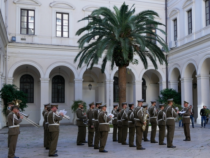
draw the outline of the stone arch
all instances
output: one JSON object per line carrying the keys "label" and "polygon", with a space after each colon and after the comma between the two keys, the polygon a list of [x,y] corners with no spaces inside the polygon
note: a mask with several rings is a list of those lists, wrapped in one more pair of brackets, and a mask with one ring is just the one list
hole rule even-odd
{"label": "stone arch", "polygon": [[[187,67],[188,69],[187,65],[188,67],[189,65],[190,64],[194,65],[194,67],[196,71],[197,72],[198,72],[197,69],[197,65],[195,60],[191,59],[187,61],[184,65],[181,72],[181,78],[184,78],[185,76],[185,72]],[[191,69],[190,67],[189,69]],[[190,75],[189,73],[188,75]]]}
{"label": "stone arch", "polygon": [[170,68],[169,73],[169,81],[172,80],[174,80],[173,75],[175,69],[177,69],[178,70],[180,75],[181,75],[181,70],[179,65],[177,64],[175,64]]}
{"label": "stone arch", "polygon": [[186,8],[187,7],[193,3],[194,3],[194,0],[186,0],[183,4],[182,8]]}
{"label": "stone arch", "polygon": [[30,0],[26,1],[18,0],[13,0],[13,3],[18,4],[23,4],[32,5],[36,5],[41,6],[41,2],[38,0]]}
{"label": "stone arch", "polygon": [[57,67],[62,66],[69,68],[71,70],[72,70],[73,73],[75,78],[79,77],[78,76],[76,69],[73,65],[67,62],[58,62],[51,64],[47,69],[45,74],[45,78],[49,78],[50,74],[53,69]]}
{"label": "stone arch", "polygon": [[170,18],[171,17],[179,13],[180,11],[180,9],[178,8],[174,8],[170,13],[168,17]]}
{"label": "stone arch", "polygon": [[[79,78],[83,78],[83,76],[86,70],[88,69],[87,66],[83,66],[80,71],[78,76]],[[104,73],[106,78],[107,81],[109,79],[109,75],[106,69],[105,69]],[[99,65],[95,65],[94,64],[93,69],[94,67],[97,68],[101,69],[101,66]]]}
{"label": "stone arch", "polygon": [[144,75],[146,71],[151,70],[155,70],[154,73],[158,76],[160,81],[164,82],[166,77],[165,76],[164,72],[163,71],[159,69],[156,70],[152,67],[147,68],[149,69],[143,69],[140,74],[139,77],[140,79],[143,78],[143,74]]}
{"label": "stone arch", "polygon": [[202,69],[203,67],[204,62],[209,58],[210,58],[210,55],[207,55],[205,56],[201,59],[199,63],[198,68],[197,74],[201,74],[204,73],[205,70]]}
{"label": "stone arch", "polygon": [[44,76],[44,73],[42,67],[37,63],[33,61],[28,60],[26,61],[21,61],[14,64],[13,64],[9,70],[8,77],[11,78],[12,78],[14,73],[17,68],[23,65],[30,65],[34,67],[38,70],[39,73],[41,78],[45,77]]}
{"label": "stone arch", "polygon": [[84,9],[81,10],[86,11],[87,11],[91,12],[96,9],[99,9],[100,7],[101,6],[93,5],[88,5],[82,8]]}
{"label": "stone arch", "polygon": [[[130,66],[128,66],[127,69],[128,69],[132,72],[132,76],[134,81],[138,79],[137,72],[134,70],[136,69]],[[118,67],[115,67],[111,73],[111,79],[110,77],[111,81],[113,79],[115,74],[118,70]]]}

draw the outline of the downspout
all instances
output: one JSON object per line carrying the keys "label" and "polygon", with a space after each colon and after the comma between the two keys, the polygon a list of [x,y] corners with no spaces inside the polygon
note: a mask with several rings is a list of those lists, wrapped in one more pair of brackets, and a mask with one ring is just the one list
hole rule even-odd
{"label": "downspout", "polygon": [[[167,38],[167,29],[168,31],[167,25],[168,27],[167,22],[167,14],[168,16],[167,7],[167,0],[165,0],[165,22],[166,28],[165,26],[166,30],[166,38],[165,36],[166,45],[168,43]],[[166,64],[166,89],[168,89],[168,83],[169,85],[168,80],[168,64]],[[168,56],[166,53],[166,61],[168,61]]]}

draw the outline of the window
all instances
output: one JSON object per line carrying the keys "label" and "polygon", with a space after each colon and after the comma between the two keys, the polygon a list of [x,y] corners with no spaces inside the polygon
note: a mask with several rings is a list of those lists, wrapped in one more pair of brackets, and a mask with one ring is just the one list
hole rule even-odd
{"label": "window", "polygon": [[52,80],[52,103],[64,103],[65,101],[65,81],[63,77],[59,75],[55,76],[54,76]]}
{"label": "window", "polygon": [[188,34],[191,34],[192,32],[192,10],[190,10],[187,12],[188,18]]}
{"label": "window", "polygon": [[27,103],[34,103],[34,80],[32,76],[27,74],[26,74],[22,76],[21,75],[20,82],[20,91],[21,91],[27,94]]}
{"label": "window", "polygon": [[56,13],[56,36],[59,37],[69,37],[69,14],[65,13]]}
{"label": "window", "polygon": [[205,8],[206,22],[206,26],[210,25],[210,0],[206,0],[205,3]]}
{"label": "window", "polygon": [[143,98],[145,103],[146,101],[146,88],[147,90],[146,82],[144,78],[142,78],[142,100]]}
{"label": "window", "polygon": [[174,41],[177,41],[177,19],[175,19],[173,20],[174,26]]}
{"label": "window", "polygon": [[20,32],[21,34],[34,35],[35,33],[35,11],[33,10],[21,9],[21,13]]}
{"label": "window", "polygon": [[113,85],[114,84],[113,88],[114,96],[113,94],[114,99],[113,97],[114,102],[119,102],[119,88],[118,84],[119,80],[118,77],[114,77],[114,81]]}

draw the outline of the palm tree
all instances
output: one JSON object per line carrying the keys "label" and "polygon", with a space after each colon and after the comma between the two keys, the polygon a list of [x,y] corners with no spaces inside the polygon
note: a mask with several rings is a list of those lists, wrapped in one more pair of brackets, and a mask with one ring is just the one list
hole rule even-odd
{"label": "palm tree", "polygon": [[83,64],[86,64],[91,70],[94,64],[98,64],[100,58],[103,58],[102,63],[101,70],[103,74],[107,63],[109,60],[111,63],[111,70],[115,65],[118,67],[119,87],[119,104],[126,101],[126,68],[131,64],[138,64],[139,60],[135,58],[139,58],[146,70],[148,66],[148,59],[150,60],[156,69],[158,68],[157,63],[157,59],[160,64],[167,63],[165,56],[161,48],[168,51],[167,46],[163,38],[158,35],[155,30],[157,30],[165,35],[165,32],[157,26],[165,25],[161,23],[154,20],[154,18],[159,16],[157,13],[151,10],[142,11],[142,12],[135,14],[135,9],[133,5],[129,10],[129,6],[124,3],[119,9],[115,5],[112,12],[109,8],[102,7],[93,11],[90,15],[80,20],[81,21],[87,20],[88,24],[84,27],[78,30],[75,34],[79,36],[82,35],[78,41],[80,50],[74,60],[75,63],[79,59],[78,68],[81,68]]}

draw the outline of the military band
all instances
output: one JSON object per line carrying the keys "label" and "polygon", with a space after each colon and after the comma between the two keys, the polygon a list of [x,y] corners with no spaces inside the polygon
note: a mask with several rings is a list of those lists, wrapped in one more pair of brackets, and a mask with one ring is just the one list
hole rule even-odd
{"label": "military band", "polygon": [[115,116],[114,117],[112,121],[113,129],[113,138],[112,138],[114,142],[117,141],[118,141],[117,138],[117,119],[118,111],[117,113],[118,105],[119,104],[114,104],[113,107],[113,109],[111,113]]}
{"label": "military band", "polygon": [[[89,108],[86,115],[83,109],[83,102],[78,103],[78,108],[76,111],[78,131],[77,140],[77,145],[84,145],[86,137],[86,125],[88,128],[88,146],[97,149],[101,152],[106,153],[105,147],[110,129],[110,123],[112,120],[113,128],[113,135],[112,139],[114,142],[117,141],[123,145],[129,145],[129,147],[134,147],[138,150],[146,150],[142,146],[142,137],[145,142],[150,141],[147,139],[149,123],[151,123],[151,143],[158,143],[155,139],[156,136],[157,124],[159,128],[159,145],[166,145],[164,142],[166,128],[167,128],[167,148],[173,148],[177,147],[173,145],[173,141],[175,128],[175,119],[180,111],[176,111],[173,107],[173,99],[168,99],[168,104],[165,109],[165,104],[159,104],[159,111],[156,107],[156,101],[151,101],[152,105],[148,108],[148,104],[143,104],[144,100],[142,99],[137,101],[138,103],[136,108],[134,108],[134,103],[127,104],[126,102],[122,103],[122,109],[118,108],[118,104],[113,104],[113,109],[109,117],[106,110],[107,106],[105,105],[107,104],[101,105],[101,102],[97,102],[95,107],[94,102],[89,104]],[[43,121],[44,129],[44,145],[47,150],[49,150],[49,157],[57,157],[57,145],[59,134],[59,122],[66,116],[62,113],[57,113],[58,105],[45,104],[43,112],[44,122]],[[22,121],[23,117],[19,111],[19,107],[14,105],[11,101],[8,105],[8,108],[6,112],[7,116],[7,123],[9,128],[8,137],[8,143],[9,149],[8,154],[8,158],[15,158],[15,152],[18,136],[20,132],[19,127],[19,123]],[[185,137],[184,141],[189,141],[191,140],[189,127],[191,110],[187,101],[184,101],[184,109],[182,110],[184,130]],[[126,142],[128,133],[129,128],[129,143]],[[134,144],[135,133],[136,135],[136,146]],[[127,105],[129,105],[129,109],[127,111]],[[95,138],[93,142],[93,139],[95,131]]]}

